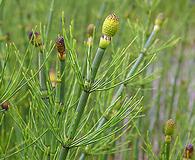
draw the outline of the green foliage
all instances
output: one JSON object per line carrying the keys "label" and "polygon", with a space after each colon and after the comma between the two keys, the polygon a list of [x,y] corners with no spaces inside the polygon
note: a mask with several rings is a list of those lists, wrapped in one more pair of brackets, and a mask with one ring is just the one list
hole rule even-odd
{"label": "green foliage", "polygon": [[[7,159],[92,159],[166,159],[183,159],[184,150],[186,145],[195,143],[194,110],[194,82],[193,78],[194,58],[194,41],[193,37],[194,31],[194,12],[195,8],[193,0],[178,0],[177,2],[165,0],[80,0],[51,0],[31,1],[18,0],[14,1],[0,0],[0,106],[9,101],[8,111],[0,107],[0,160]],[[114,38],[106,37],[112,43],[104,49],[98,48],[104,19],[113,11],[119,17],[120,27]],[[174,119],[176,126],[170,143],[164,143],[164,124],[169,119]],[[64,38],[66,49],[65,58],[61,62],[58,56],[58,52],[54,45],[58,34]],[[27,36],[30,31],[39,32],[44,45],[36,47],[31,44]],[[162,11],[166,17],[161,27],[155,24],[155,19]],[[92,23],[96,26],[93,35],[87,35],[87,26]],[[89,39],[93,43],[86,43]]]}

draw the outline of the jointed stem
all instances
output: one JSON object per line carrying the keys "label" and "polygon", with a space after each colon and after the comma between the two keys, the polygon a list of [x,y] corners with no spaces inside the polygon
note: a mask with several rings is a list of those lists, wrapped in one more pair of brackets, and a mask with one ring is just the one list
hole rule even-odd
{"label": "jointed stem", "polygon": [[[87,103],[90,92],[89,93],[88,89],[90,90],[90,85],[89,88],[85,88],[83,90],[80,97],[79,102],[76,109],[76,117],[72,122],[70,128],[68,132],[68,137],[69,139],[73,139],[76,133],[76,131],[81,120],[85,107]],[[94,81],[101,61],[104,53],[105,51],[105,49],[98,48],[97,52],[93,61],[92,66],[91,72],[87,74],[87,83],[92,84]],[[69,149],[69,148],[67,147],[63,147],[60,154],[64,156],[64,157],[65,160],[68,153]],[[64,149],[66,150],[65,154],[64,152]],[[63,159],[63,157],[60,159],[61,160]]]}
{"label": "jointed stem", "polygon": [[63,104],[64,103],[65,91],[65,60],[61,60],[60,63],[60,67],[61,79],[60,94],[60,104]]}
{"label": "jointed stem", "polygon": [[47,27],[46,36],[48,40],[48,36],[51,26],[52,21],[54,6],[54,1],[56,0],[52,0],[51,3],[50,9],[48,17],[48,19],[47,24],[48,22]]}
{"label": "jointed stem", "polygon": [[170,143],[169,142],[165,142],[165,160],[169,160],[170,148]]}
{"label": "jointed stem", "polygon": [[[39,77],[40,87],[42,91],[46,91],[47,90],[46,83],[46,69],[45,64],[42,69],[41,69],[39,73]],[[39,68],[41,66],[44,61],[44,54],[42,50],[40,50],[38,57],[38,62]]]}

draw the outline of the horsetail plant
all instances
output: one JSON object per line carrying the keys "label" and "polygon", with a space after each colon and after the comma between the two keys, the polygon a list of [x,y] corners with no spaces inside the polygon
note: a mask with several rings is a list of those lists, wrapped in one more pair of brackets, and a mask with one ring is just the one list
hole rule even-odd
{"label": "horsetail plant", "polygon": [[[87,71],[88,73],[90,69],[89,70],[90,63],[89,63],[92,56],[91,57],[91,53],[93,45],[93,37],[95,30],[95,25],[93,24],[89,24],[87,28],[87,36],[86,47],[86,51],[84,51],[88,54],[85,54],[85,58],[84,58],[85,60],[83,64],[82,71],[82,76],[85,77]],[[82,87],[80,87],[78,93],[78,97],[80,96]],[[88,69],[87,67],[88,65]]]}
{"label": "horsetail plant", "polygon": [[[87,73],[87,75],[84,88],[83,89],[77,106],[76,111],[75,117],[72,121],[70,127],[68,131],[68,137],[70,141],[73,139],[76,133],[76,131],[80,122],[86,105],[90,94],[90,90],[93,83],[94,83],[97,72],[104,54],[106,49],[109,45],[113,36],[115,35],[119,27],[119,18],[114,14],[110,14],[110,15],[106,17],[105,21],[103,23],[102,30],[102,34],[103,34],[100,39],[99,46],[97,50],[96,54],[91,67],[91,71]],[[69,147],[67,146],[62,146],[61,152],[60,155],[60,160],[66,159],[67,155],[69,151]]]}
{"label": "horsetail plant", "polygon": [[58,53],[58,57],[57,74],[57,78],[56,83],[57,81],[56,88],[56,104],[59,104],[61,107],[64,103],[65,91],[65,64],[66,50],[65,46],[64,39],[63,37],[59,36],[56,41],[56,46]]}
{"label": "horsetail plant", "polygon": [[[164,16],[161,12],[157,17],[155,21],[155,24],[153,30],[150,35],[145,44],[142,51],[140,53],[138,57],[132,67],[128,73],[126,77],[125,82],[129,80],[135,73],[139,66],[142,62],[146,54],[148,49],[152,43],[158,32],[159,31],[162,24],[164,20]],[[110,106],[113,106],[118,98],[120,97],[126,85],[126,83],[122,83],[119,87],[117,91],[115,93],[112,99]],[[110,110],[107,111],[107,114],[104,115],[100,121],[97,127],[97,130],[101,128],[107,121],[107,116],[111,114],[113,113],[111,112],[115,112],[111,107]],[[103,32],[105,32],[105,34],[111,34],[112,36],[112,32],[109,30],[107,30],[104,28]],[[84,160],[85,158],[85,153],[82,153],[80,160]]]}
{"label": "horsetail plant", "polygon": [[[43,68],[39,71],[39,81],[41,93],[43,95],[41,95],[44,102],[47,106],[49,105],[47,86],[47,77],[46,73],[47,73],[45,64],[44,63],[45,59],[44,50],[44,43],[42,41],[41,36],[39,32],[30,32],[29,35],[29,39],[30,41],[34,46],[39,48],[38,61],[38,68],[42,68],[41,67],[43,64]],[[50,159],[51,154],[50,150],[51,150],[50,142],[50,138],[48,138],[47,140],[46,138],[47,148],[47,158]],[[48,137],[50,137],[52,136],[51,133],[48,133]]]}
{"label": "horsetail plant", "polygon": [[[27,4],[24,0],[18,0],[15,4],[5,0],[0,0],[0,138],[0,160],[15,159],[60,159],[80,160],[89,159],[113,160],[118,159],[150,159],[173,160],[177,159],[190,160],[194,159],[192,144],[182,145],[190,140],[194,143],[195,128],[193,127],[195,98],[194,91],[194,79],[193,68],[194,64],[193,17],[192,11],[195,6],[192,0],[178,0],[177,4],[168,0],[126,1],[103,0],[101,3],[97,0],[78,1],[60,2],[53,0],[40,1]],[[173,131],[166,126],[163,133],[159,131],[163,119],[172,117],[174,111],[176,121],[178,126],[183,125],[182,129],[174,141]],[[101,24],[101,18],[110,8],[120,14],[120,32],[115,36],[118,26],[118,21],[113,21],[113,16],[109,16],[109,22],[104,21],[101,37],[97,37]],[[152,24],[152,20],[158,10],[166,12],[169,16],[163,34],[158,34],[161,29],[164,17],[161,13]],[[30,41],[24,34],[34,26],[40,23],[40,30],[34,30],[29,36]],[[175,46],[179,38],[183,39],[179,46]],[[5,33],[10,33],[11,41],[8,37]],[[82,28],[88,24],[86,31]],[[128,11],[128,15],[124,17],[125,12]],[[16,13],[13,20],[13,11]],[[175,103],[175,108],[170,104]],[[114,40],[110,46],[113,36]],[[177,23],[174,18],[178,18]],[[174,77],[173,72],[177,72]],[[60,14],[62,9],[62,18]],[[95,25],[91,24],[92,20]],[[169,40],[170,35],[173,35]]]}
{"label": "horsetail plant", "polygon": [[172,136],[174,132],[175,128],[175,123],[173,119],[169,119],[169,121],[168,119],[165,125],[164,131],[165,135],[164,148],[164,158],[165,160],[169,160],[170,152],[170,144],[172,140]]}
{"label": "horsetail plant", "polygon": [[185,148],[184,155],[183,156],[183,160],[191,160],[193,157],[192,158],[194,149],[192,144],[188,144]]}
{"label": "horsetail plant", "polygon": [[[38,64],[39,68],[40,68],[44,61],[44,45],[41,39],[41,36],[39,32],[32,32],[32,30],[29,34],[29,39],[30,41],[34,46],[39,48],[38,60]],[[39,76],[40,88],[43,94],[43,98],[45,95],[47,90],[46,79],[46,70],[45,66],[44,66],[39,73]]]}

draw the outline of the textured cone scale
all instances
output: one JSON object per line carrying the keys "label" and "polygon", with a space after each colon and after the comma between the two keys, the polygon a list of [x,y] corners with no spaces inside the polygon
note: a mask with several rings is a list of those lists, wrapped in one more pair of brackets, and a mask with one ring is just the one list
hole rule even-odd
{"label": "textured cone scale", "polygon": [[188,144],[185,149],[184,156],[182,157],[189,159],[187,158],[192,158],[193,152],[194,148],[193,150],[193,145],[192,144]]}
{"label": "textured cone scale", "polygon": [[166,122],[165,127],[165,135],[171,135],[169,136],[173,135],[173,134],[175,127],[175,123],[173,119],[170,119]]}
{"label": "textured cone scale", "polygon": [[103,34],[109,37],[113,37],[115,35],[119,28],[119,18],[114,14],[109,14],[111,15],[107,16],[103,23],[102,30],[102,34]]}
{"label": "textured cone scale", "polygon": [[60,36],[60,37],[57,38],[56,43],[56,47],[58,51],[59,55],[59,58],[64,59],[65,52],[66,50],[64,40],[64,38]]}

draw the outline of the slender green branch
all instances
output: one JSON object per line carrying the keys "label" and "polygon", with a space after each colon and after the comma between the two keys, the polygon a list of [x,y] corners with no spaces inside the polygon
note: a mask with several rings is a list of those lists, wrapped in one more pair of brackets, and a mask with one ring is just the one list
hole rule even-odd
{"label": "slender green branch", "polygon": [[[73,139],[76,133],[76,131],[81,120],[81,118],[82,116],[90,94],[90,92],[88,92],[88,88],[85,88],[85,90],[83,90],[80,97],[79,102],[76,109],[76,117],[72,122],[70,126],[70,128],[68,132],[68,137],[71,139]],[[97,52],[92,65],[92,70],[90,75],[90,72],[87,76],[87,83],[93,83],[98,69],[104,53],[105,51],[105,49],[98,48]],[[60,157],[61,159],[59,160],[66,159],[69,149],[68,147],[62,147]]]}
{"label": "slender green branch", "polygon": [[170,154],[170,142],[165,142],[165,160],[169,160]]}
{"label": "slender green branch", "polygon": [[54,6],[54,4],[55,0],[52,0],[51,3],[48,17],[47,26],[46,36],[48,40],[48,38],[49,32],[51,27],[53,14]]}
{"label": "slender green branch", "polygon": [[66,49],[64,41],[64,38],[62,37],[58,37],[56,41],[56,47],[58,51],[58,56],[57,73],[57,78],[56,93],[55,100],[56,104],[62,105],[64,104],[65,94],[65,67]]}
{"label": "slender green branch", "polygon": [[[40,87],[43,92],[47,90],[46,81],[46,69],[45,64],[42,69],[41,69],[39,73],[39,77]],[[41,65],[42,65],[44,61],[44,53],[42,49],[41,48],[38,56],[38,63],[39,69]]]}

